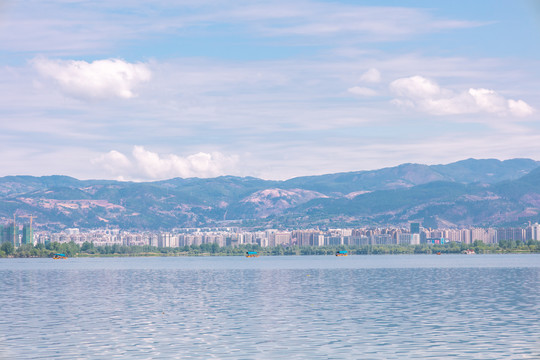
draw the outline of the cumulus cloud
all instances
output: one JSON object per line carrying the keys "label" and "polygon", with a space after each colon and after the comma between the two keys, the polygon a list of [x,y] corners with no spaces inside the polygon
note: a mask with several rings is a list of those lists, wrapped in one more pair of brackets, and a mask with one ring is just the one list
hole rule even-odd
{"label": "cumulus cloud", "polygon": [[99,164],[109,172],[112,173],[119,171],[125,171],[131,167],[131,161],[123,154],[115,150],[114,150],[102,155],[96,159],[93,160],[93,163]]}
{"label": "cumulus cloud", "polygon": [[535,111],[532,107],[522,100],[507,99],[502,96],[493,90],[481,88],[470,88],[469,90],[458,93],[451,90],[440,87],[437,83],[421,76],[414,76],[406,78],[401,78],[394,81],[390,84],[390,90],[398,97],[391,101],[396,105],[415,109],[424,112],[437,115],[462,114],[485,113],[490,113],[502,116],[514,116],[521,117],[530,115]]}
{"label": "cumulus cloud", "polygon": [[107,98],[114,97],[128,99],[137,95],[134,92],[134,88],[141,83],[149,81],[151,77],[151,72],[146,64],[138,63],[129,63],[123,60],[117,59],[111,59],[97,60],[90,63],[85,61],[69,60],[53,60],[45,58],[37,58],[32,61],[33,66],[44,79],[52,80],[60,89],[65,95],[81,98]]}
{"label": "cumulus cloud", "polygon": [[374,68],[371,68],[361,75],[360,80],[361,82],[374,83],[379,83],[381,80],[381,76],[380,71]]}
{"label": "cumulus cloud", "polygon": [[141,146],[134,146],[134,147],[129,157],[115,150],[113,150],[90,161],[95,165],[107,170],[112,175],[120,179],[143,180],[150,180],[167,179],[177,177],[181,177],[185,178],[192,177],[212,177],[224,175],[235,167],[238,161],[237,156],[227,156],[219,152],[207,153],[202,152],[184,157],[173,154],[160,154],[147,150]]}
{"label": "cumulus cloud", "polygon": [[509,101],[508,99],[508,105],[511,112],[517,116],[526,116],[530,115],[535,111],[532,107],[522,100],[514,100],[510,99]]}

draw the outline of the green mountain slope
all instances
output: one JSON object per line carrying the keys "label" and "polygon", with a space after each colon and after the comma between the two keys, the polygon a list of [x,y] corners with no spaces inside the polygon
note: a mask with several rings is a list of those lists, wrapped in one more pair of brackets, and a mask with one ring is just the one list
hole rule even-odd
{"label": "green mountain slope", "polygon": [[272,227],[289,226],[301,227],[343,225],[390,224],[404,224],[412,220],[422,221],[426,226],[459,226],[508,224],[540,220],[540,170],[537,162],[529,159],[497,160],[479,160],[469,159],[446,165],[432,165],[408,164],[377,170],[294,178],[286,181],[270,181],[249,177],[226,176],[208,179],[190,178],[141,183],[104,180],[79,180],[64,176],[33,177],[29,176],[12,176],[0,178],[0,219],[5,223],[17,216],[34,215],[37,228],[59,229],[65,227],[94,228],[107,226],[128,229],[151,230],[228,224],[232,222]]}

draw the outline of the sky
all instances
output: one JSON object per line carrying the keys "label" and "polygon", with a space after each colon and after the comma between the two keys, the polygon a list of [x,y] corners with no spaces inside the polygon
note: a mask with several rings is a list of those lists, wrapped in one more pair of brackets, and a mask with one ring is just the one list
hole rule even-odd
{"label": "sky", "polygon": [[444,164],[468,158],[540,158],[540,2],[534,0],[330,1],[294,0],[283,1],[159,0],[155,1],[121,0],[50,0],[0,1],[0,175],[67,175],[82,179],[106,179],[148,181],[180,177],[250,176],[281,180],[301,176],[375,169],[407,163]]}

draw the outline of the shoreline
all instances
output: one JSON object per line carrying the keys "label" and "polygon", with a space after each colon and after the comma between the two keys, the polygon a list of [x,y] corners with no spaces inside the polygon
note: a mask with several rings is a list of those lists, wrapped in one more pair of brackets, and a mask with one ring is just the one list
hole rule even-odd
{"label": "shoreline", "polygon": [[[68,258],[115,258],[128,257],[132,258],[137,257],[145,258],[150,257],[245,257],[245,254],[210,253],[188,254],[190,253],[149,253],[127,254],[91,254],[79,253],[74,255],[68,256]],[[462,255],[466,256],[477,255],[517,255],[540,254],[538,251],[497,251],[487,252],[488,251],[472,254],[467,254],[459,252],[448,252],[439,254],[435,253],[417,253],[413,252],[391,253],[351,253],[347,256],[370,256],[393,255],[419,255],[432,256],[455,255]],[[260,257],[291,256],[335,256],[335,254],[299,254],[293,253],[283,254],[259,253]],[[0,257],[0,259],[21,259],[25,258],[32,259],[53,259],[52,256],[17,256],[10,255]]]}
{"label": "shoreline", "polygon": [[359,245],[297,246],[299,245],[263,247],[257,244],[244,244],[237,246],[227,246],[221,247],[216,244],[205,244],[180,247],[130,246],[125,245],[101,246],[95,246],[91,243],[78,244],[73,242],[65,243],[54,243],[32,245],[28,244],[15,247],[10,243],[5,242],[0,247],[0,258],[51,258],[56,254],[65,254],[68,258],[75,257],[162,257],[181,256],[185,257],[234,256],[244,256],[250,252],[256,252],[260,256],[320,255],[329,256],[335,256],[336,252],[345,251],[351,256],[356,255],[411,254],[441,255],[450,254],[517,254],[540,253],[540,241],[531,240],[527,243],[514,243],[509,247],[507,243],[493,244],[485,244],[479,241],[469,244],[458,243],[409,245]]}

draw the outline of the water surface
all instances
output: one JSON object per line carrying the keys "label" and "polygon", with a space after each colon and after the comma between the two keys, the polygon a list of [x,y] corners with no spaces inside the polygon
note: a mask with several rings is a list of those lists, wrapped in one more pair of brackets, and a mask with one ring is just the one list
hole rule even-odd
{"label": "water surface", "polygon": [[63,260],[39,259],[0,259],[0,358],[11,359],[168,359],[172,358],[193,359],[408,359],[431,358],[484,359],[540,359],[540,255],[379,255],[342,257],[324,256],[264,257],[249,259],[241,257],[79,258]]}

